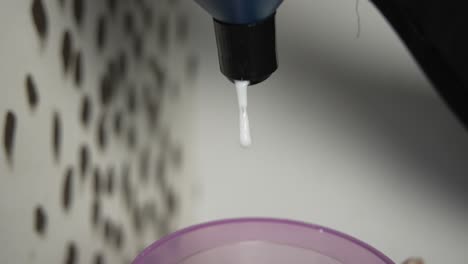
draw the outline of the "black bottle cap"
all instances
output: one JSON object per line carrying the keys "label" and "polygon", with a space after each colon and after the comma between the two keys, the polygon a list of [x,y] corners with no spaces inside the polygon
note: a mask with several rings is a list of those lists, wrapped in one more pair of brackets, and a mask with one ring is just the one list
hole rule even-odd
{"label": "black bottle cap", "polygon": [[252,85],[259,83],[267,79],[278,67],[277,62],[275,28],[275,13],[269,17],[261,21],[250,24],[230,24],[219,21],[215,19],[214,24],[220,68],[221,72],[231,81],[238,80],[247,80]]}

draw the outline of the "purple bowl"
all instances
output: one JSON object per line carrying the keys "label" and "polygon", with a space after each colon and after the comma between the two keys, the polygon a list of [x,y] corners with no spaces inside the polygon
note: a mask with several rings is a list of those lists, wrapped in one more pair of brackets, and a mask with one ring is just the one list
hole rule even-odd
{"label": "purple bowl", "polygon": [[154,243],[141,252],[133,262],[133,264],[281,264],[395,264],[390,259],[374,248],[348,235],[320,226],[287,220],[252,218],[236,219],[211,222],[186,228],[169,235]]}

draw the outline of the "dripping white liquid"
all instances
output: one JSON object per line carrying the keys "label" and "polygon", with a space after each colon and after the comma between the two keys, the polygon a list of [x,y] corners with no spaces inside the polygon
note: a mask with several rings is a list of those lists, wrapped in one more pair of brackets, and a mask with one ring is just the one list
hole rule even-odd
{"label": "dripping white liquid", "polygon": [[250,81],[235,81],[236,90],[237,90],[238,103],[239,107],[240,133],[240,145],[244,147],[248,147],[252,144],[251,139],[249,122],[247,110],[247,89]]}

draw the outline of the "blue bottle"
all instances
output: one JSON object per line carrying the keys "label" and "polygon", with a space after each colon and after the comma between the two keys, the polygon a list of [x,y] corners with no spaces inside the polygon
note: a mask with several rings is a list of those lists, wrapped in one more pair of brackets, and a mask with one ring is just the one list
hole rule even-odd
{"label": "blue bottle", "polygon": [[[371,0],[394,28],[435,87],[468,129],[468,60],[468,37],[466,33],[468,26],[468,17],[466,13],[467,1],[453,0]],[[221,71],[229,80],[248,80],[252,85],[268,78],[277,69],[274,15],[282,0],[194,0],[214,17],[216,38],[218,47],[218,53]]]}
{"label": "blue bottle", "polygon": [[283,0],[195,0],[198,4],[206,10],[214,19],[215,32],[218,50],[218,55],[221,72],[231,81],[240,80],[245,80],[250,82],[251,86],[267,79],[278,67],[276,51],[275,20],[275,12]]}
{"label": "blue bottle", "polygon": [[194,0],[203,8],[216,20],[231,24],[254,24],[265,19],[274,14],[283,0]]}

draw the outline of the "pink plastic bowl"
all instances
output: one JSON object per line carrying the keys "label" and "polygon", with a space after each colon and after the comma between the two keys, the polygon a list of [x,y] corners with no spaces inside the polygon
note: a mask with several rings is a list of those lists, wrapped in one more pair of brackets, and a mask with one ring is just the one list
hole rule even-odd
{"label": "pink plastic bowl", "polygon": [[350,236],[321,226],[286,220],[252,218],[248,219],[236,219],[211,222],[186,228],[165,237],[149,246],[134,260],[133,264],[395,264],[390,259],[372,247]]}

